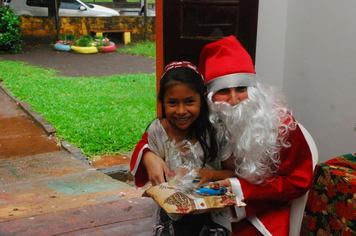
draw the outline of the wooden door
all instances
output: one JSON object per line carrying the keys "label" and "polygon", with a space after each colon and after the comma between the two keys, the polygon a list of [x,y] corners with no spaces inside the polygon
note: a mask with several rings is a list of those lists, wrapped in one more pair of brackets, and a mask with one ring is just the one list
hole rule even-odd
{"label": "wooden door", "polygon": [[172,61],[179,60],[187,60],[197,65],[199,61],[199,56],[202,49],[206,44],[228,36],[233,35],[237,38],[249,53],[254,61],[255,55],[257,28],[258,0],[163,0],[163,64],[165,65]]}

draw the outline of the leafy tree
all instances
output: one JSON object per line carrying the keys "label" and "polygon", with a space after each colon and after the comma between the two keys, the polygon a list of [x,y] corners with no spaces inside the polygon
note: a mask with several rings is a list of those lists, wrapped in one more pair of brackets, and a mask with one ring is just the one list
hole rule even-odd
{"label": "leafy tree", "polygon": [[22,39],[21,38],[21,33],[20,35],[21,29],[21,22],[19,18],[19,16],[15,15],[12,8],[8,8],[6,9],[2,7],[0,7],[0,53],[10,52],[11,53],[17,53],[22,51],[22,47],[24,43]]}

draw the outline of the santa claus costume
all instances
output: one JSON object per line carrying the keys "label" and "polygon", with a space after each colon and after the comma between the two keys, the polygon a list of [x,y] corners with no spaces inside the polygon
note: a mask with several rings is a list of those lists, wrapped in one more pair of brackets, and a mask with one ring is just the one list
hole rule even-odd
{"label": "santa claus costume", "polygon": [[[246,207],[231,209],[232,235],[264,235],[285,236],[289,234],[289,218],[291,201],[305,194],[310,188],[313,175],[313,165],[311,148],[298,123],[286,108],[283,100],[276,91],[259,83],[254,68],[251,57],[233,35],[206,45],[201,52],[199,67],[204,76],[208,89],[208,102],[211,113],[210,119],[217,130],[217,136],[220,141],[220,156],[223,160],[233,155],[234,159],[236,178],[230,178],[232,192],[246,203]],[[140,187],[146,184],[148,180],[147,172],[142,162],[142,158],[147,149],[147,134],[145,133],[134,151],[131,161],[131,171],[135,179],[135,184]],[[232,108],[227,104],[215,102],[212,96],[219,90],[233,87],[247,87],[249,98]]]}

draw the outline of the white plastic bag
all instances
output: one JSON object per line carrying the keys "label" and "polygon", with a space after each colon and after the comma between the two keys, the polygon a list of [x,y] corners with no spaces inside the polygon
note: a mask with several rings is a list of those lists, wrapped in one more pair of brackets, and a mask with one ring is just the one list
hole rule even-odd
{"label": "white plastic bag", "polygon": [[167,157],[166,162],[171,172],[172,172],[170,176],[168,176],[167,181],[171,186],[177,187],[181,189],[191,189],[196,185],[192,182],[197,178],[198,172],[202,167],[203,161],[198,157],[196,153],[197,144],[193,145],[190,141],[184,139],[184,141],[177,143],[174,141],[171,142],[171,147],[173,150],[169,156]]}

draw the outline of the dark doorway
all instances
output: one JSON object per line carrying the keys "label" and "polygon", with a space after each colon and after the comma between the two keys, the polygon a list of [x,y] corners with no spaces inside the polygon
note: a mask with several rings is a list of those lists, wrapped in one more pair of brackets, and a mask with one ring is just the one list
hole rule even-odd
{"label": "dark doorway", "polygon": [[163,0],[163,40],[164,52],[163,59],[165,65],[172,61],[179,60],[187,60],[197,65],[199,60],[199,56],[202,49],[206,44],[231,35],[235,36],[250,54],[253,60],[255,59],[257,28],[258,4],[258,0],[178,0]]}

